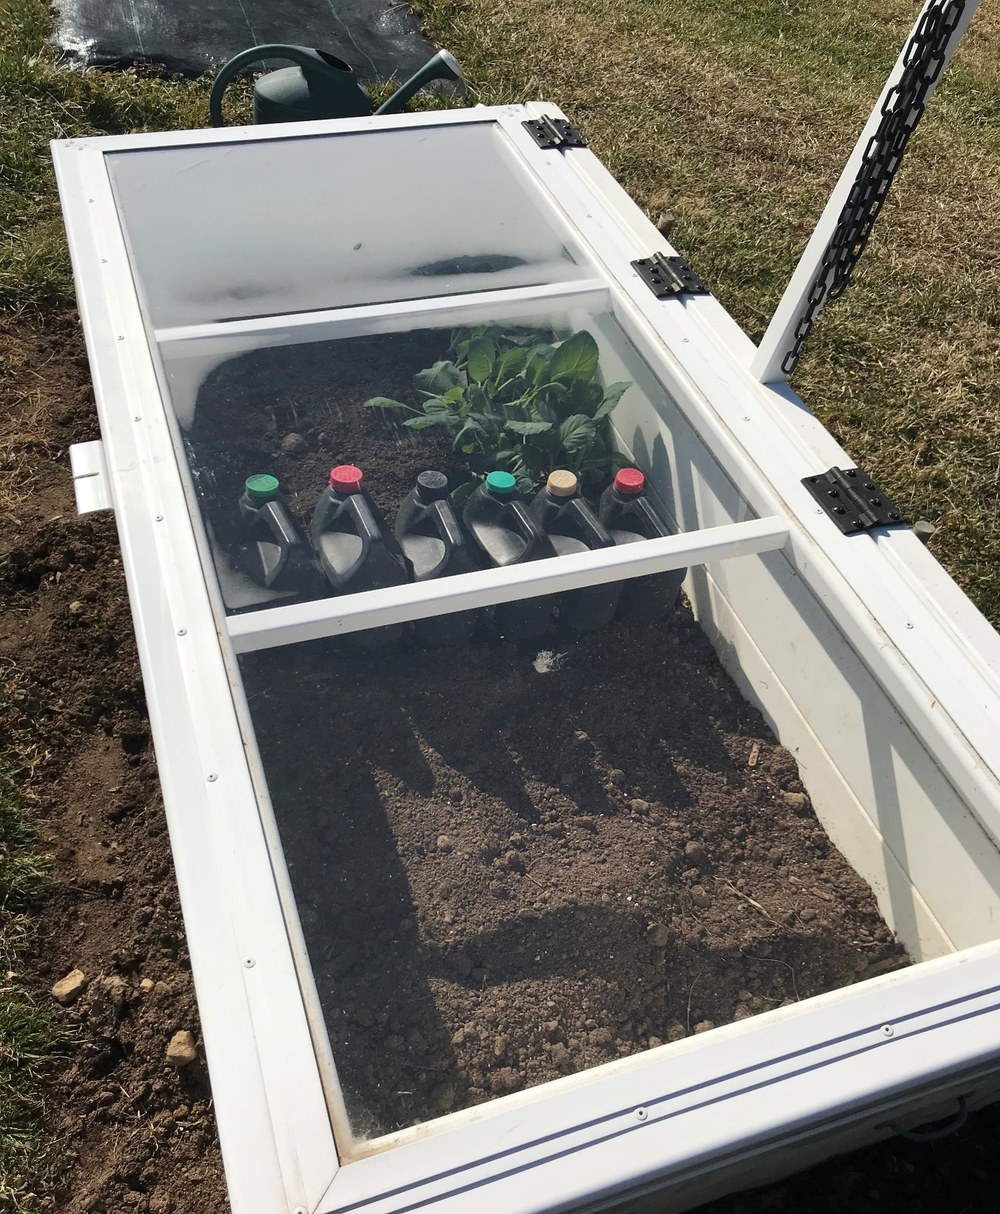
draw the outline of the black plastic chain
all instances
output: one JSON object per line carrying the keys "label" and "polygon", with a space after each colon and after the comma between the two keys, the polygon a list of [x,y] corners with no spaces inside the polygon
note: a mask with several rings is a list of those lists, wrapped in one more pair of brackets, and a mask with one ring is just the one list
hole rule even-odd
{"label": "black plastic chain", "polygon": [[796,368],[804,344],[822,307],[843,293],[862,254],[900,164],[909,139],[922,116],[929,93],[945,67],[947,47],[966,7],[966,0],[938,0],[927,7],[904,52],[904,67],[898,83],[887,93],[881,108],[882,119],[866,148],[857,174],[807,298],[805,309],[796,326],[793,343],[782,361],[782,371],[789,375]]}

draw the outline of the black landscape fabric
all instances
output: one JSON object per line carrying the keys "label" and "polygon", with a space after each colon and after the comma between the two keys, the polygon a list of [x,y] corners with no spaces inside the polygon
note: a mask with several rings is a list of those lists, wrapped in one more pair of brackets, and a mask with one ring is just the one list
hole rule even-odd
{"label": "black landscape fabric", "polygon": [[[174,72],[198,75],[254,45],[285,43],[314,47],[346,60],[363,80],[405,79],[426,62],[437,49],[423,36],[408,4],[393,0],[223,0],[57,0],[59,26],[54,41],[68,56],[85,65],[111,65],[144,62],[160,64]],[[270,66],[285,66],[273,60]]]}

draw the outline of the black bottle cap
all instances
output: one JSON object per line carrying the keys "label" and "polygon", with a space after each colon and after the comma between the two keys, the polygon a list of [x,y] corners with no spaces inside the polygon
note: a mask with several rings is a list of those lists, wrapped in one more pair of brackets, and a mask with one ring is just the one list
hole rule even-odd
{"label": "black bottle cap", "polygon": [[448,494],[448,479],[444,473],[434,470],[425,470],[418,475],[416,488],[419,500],[426,504],[446,498]]}

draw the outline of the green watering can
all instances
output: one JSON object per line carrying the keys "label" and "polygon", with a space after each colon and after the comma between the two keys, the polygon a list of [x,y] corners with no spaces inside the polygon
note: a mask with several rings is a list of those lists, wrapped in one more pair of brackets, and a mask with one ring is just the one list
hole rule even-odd
{"label": "green watering can", "polygon": [[[287,59],[297,65],[267,73],[255,83],[253,99],[253,124],[364,116],[373,114],[372,100],[349,65],[333,55],[311,48],[281,44],[267,44],[251,48],[235,56],[219,71],[210,96],[211,126],[223,127],[222,99],[226,88],[236,74],[252,64],[267,59]],[[461,64],[446,50],[441,50],[374,112],[378,114],[398,112],[412,96],[430,82],[437,79],[459,80],[462,76]]]}

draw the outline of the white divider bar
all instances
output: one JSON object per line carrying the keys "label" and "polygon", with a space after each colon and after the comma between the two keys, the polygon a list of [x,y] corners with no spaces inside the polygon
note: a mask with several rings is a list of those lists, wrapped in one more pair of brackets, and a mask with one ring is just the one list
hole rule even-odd
{"label": "white divider bar", "polygon": [[[275,334],[283,341],[292,339],[293,334],[309,334],[337,325],[340,336],[418,328],[433,322],[450,323],[462,313],[471,310],[495,312],[497,321],[531,313],[534,304],[540,312],[550,303],[558,305],[569,299],[579,302],[580,297],[592,296],[596,302],[607,300],[608,281],[598,278],[583,278],[532,286],[484,290],[455,295],[443,295],[295,313],[286,313],[157,329],[153,335],[159,344],[218,338],[251,338]],[[296,336],[294,340],[308,340],[308,336]]]}
{"label": "white divider bar", "polygon": [[767,517],[596,551],[580,553],[405,585],[267,609],[228,618],[229,636],[237,653],[245,653],[439,615],[571,590],[579,587],[605,583],[779,549],[788,539],[788,526],[782,518]]}

